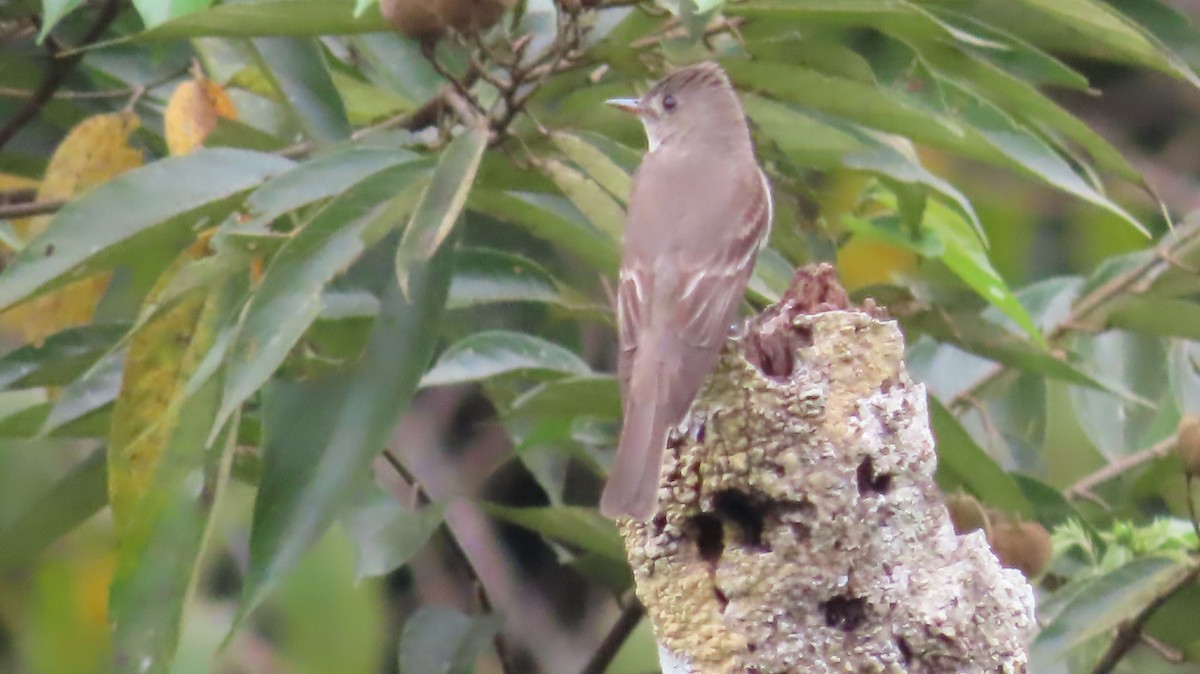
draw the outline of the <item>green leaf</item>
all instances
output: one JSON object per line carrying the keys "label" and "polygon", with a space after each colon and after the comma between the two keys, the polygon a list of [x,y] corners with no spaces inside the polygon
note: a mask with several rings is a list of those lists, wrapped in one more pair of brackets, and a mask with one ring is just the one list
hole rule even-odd
{"label": "green leaf", "polygon": [[470,335],[447,348],[421,380],[421,387],[435,386],[478,381],[501,375],[520,372],[537,373],[553,373],[571,375],[589,375],[591,371],[587,364],[575,354],[561,346],[531,335],[500,330],[490,330]]}
{"label": "green leaf", "polygon": [[794,65],[730,59],[722,62],[732,79],[741,87],[776,98],[796,103],[816,111],[878,129],[961,151],[970,149],[964,129],[957,122],[911,104],[877,86],[837,77]]}
{"label": "green leaf", "polygon": [[930,423],[937,442],[938,463],[937,480],[944,493],[961,486],[981,501],[1007,512],[1031,518],[1033,511],[1017,483],[982,448],[978,446],[954,416],[933,396],[928,397]]}
{"label": "green leaf", "polygon": [[624,543],[614,523],[601,515],[595,509],[573,506],[560,506],[521,508],[504,506],[492,503],[483,503],[484,511],[494,517],[532,530],[551,540],[611,559],[625,560]]}
{"label": "green leaf", "polygon": [[618,202],[596,182],[573,168],[555,159],[547,158],[538,160],[537,165],[592,223],[601,232],[609,236],[615,241],[620,241],[624,230],[625,212]]}
{"label": "green leaf", "polygon": [[449,241],[425,264],[412,269],[407,300],[395,282],[386,282],[380,312],[372,328],[369,343],[359,367],[335,381],[272,386],[268,391],[264,420],[265,445],[263,478],[255,504],[250,544],[250,569],[237,624],[248,615],[330,525],[354,486],[386,444],[416,390],[420,377],[433,356],[452,269],[452,246]]}
{"label": "green leaf", "polygon": [[950,76],[979,96],[987,95],[994,102],[1006,102],[1009,112],[1024,122],[1033,124],[1034,128],[1043,125],[1059,132],[1088,152],[1101,167],[1131,181],[1141,182],[1141,175],[1126,159],[1101,136],[1076,117],[1043,94],[1033,85],[1000,68],[981,55],[968,50],[958,51],[930,43],[916,46],[931,69],[945,77]]}
{"label": "green leaf", "polygon": [[111,263],[112,257],[139,234],[166,228],[175,234],[189,235],[195,221],[180,217],[249,189],[293,166],[292,162],[274,155],[224,148],[200,150],[188,155],[163,159],[133,170],[100,185],[69,203],[55,215],[48,228],[15,257],[0,277],[0,311]]}
{"label": "green leaf", "polygon": [[899,137],[876,135],[879,144],[876,148],[848,154],[842,158],[842,165],[851,169],[870,172],[905,185],[925,187],[933,191],[958,210],[961,215],[969,221],[977,237],[986,245],[987,236],[969,200],[951,184],[930,172],[922,164],[911,142]]}
{"label": "green leaf", "polygon": [[[450,286],[447,308],[458,309],[499,302],[537,302],[566,304],[560,285],[546,270],[537,263],[515,254],[485,248],[471,248],[460,250],[455,260],[455,272]],[[0,360],[0,376],[3,372],[3,360]]]}
{"label": "green leaf", "polygon": [[332,80],[321,45],[315,37],[263,37],[254,39],[253,43],[264,64],[264,72],[268,75],[308,137],[319,147],[350,137],[351,129],[344,103]]}
{"label": "green leaf", "polygon": [[619,418],[622,410],[619,390],[615,377],[608,375],[591,375],[578,377],[570,377],[541,383],[518,397],[511,404],[509,415],[525,417],[533,420],[559,417],[566,418],[587,415],[615,420]]}
{"label": "green leaf", "polygon": [[1200,341],[1200,304],[1191,301],[1161,298],[1143,295],[1128,295],[1119,299],[1107,316],[1107,326],[1166,337],[1175,337]]}
{"label": "green leaf", "polygon": [[474,616],[469,617],[452,608],[435,605],[426,605],[418,609],[406,620],[399,644],[398,665],[400,674],[472,674],[477,657],[489,646],[493,636],[498,632],[501,624],[499,617],[494,615]]}
{"label": "green leaf", "polygon": [[124,361],[122,351],[109,351],[86,372],[62,391],[49,412],[39,430],[39,435],[48,435],[56,433],[68,424],[78,421],[112,404],[118,396],[121,386]]}
{"label": "green leaf", "polygon": [[69,384],[90,367],[120,339],[129,328],[127,323],[99,323],[67,329],[47,338],[43,344],[23,346],[0,357],[0,388],[19,388],[39,386],[64,386]]}
{"label": "green leaf", "polygon": [[1140,221],[1087,182],[1056,152],[1040,138],[1016,122],[992,103],[976,95],[955,82],[940,79],[942,96],[986,143],[1008,161],[1011,167],[1067,193],[1100,207],[1117,216],[1143,234],[1150,235]]}
{"label": "green leaf", "polygon": [[594,269],[604,272],[615,272],[619,263],[618,242],[591,226],[566,198],[556,195],[525,192],[508,192],[480,189],[474,191],[470,198],[471,208],[523,229],[535,237],[553,244],[572,254]]}
{"label": "green leaf", "polygon": [[134,0],[133,4],[141,16],[144,24],[148,27],[156,26],[170,19],[179,17],[205,9],[211,4],[213,0]]}
{"label": "green leaf", "polygon": [[891,33],[941,39],[949,38],[971,45],[994,47],[1003,46],[955,27],[915,4],[901,0],[760,0],[756,2],[732,4],[726,8],[726,13],[766,21],[841,26],[857,28],[868,27]]}
{"label": "green leaf", "polygon": [[[240,211],[246,219],[233,227],[232,231],[263,231],[281,215],[322,199],[339,195],[362,181],[387,169],[415,160],[418,156],[406,150],[374,148],[354,148],[333,151],[319,155],[268,181],[248,195]],[[223,235],[219,231],[217,239]]]}
{"label": "green leaf", "polygon": [[[243,283],[231,282],[214,289],[205,297],[171,390],[159,392],[170,397],[162,417],[147,420],[139,409],[129,410],[143,425],[140,434],[130,436],[114,428],[109,463],[110,494],[124,504],[118,524],[117,564],[110,593],[109,607],[116,672],[142,674],[171,671],[185,605],[211,515],[227,475],[227,457],[236,436],[236,420],[210,441],[210,435],[220,400],[220,375],[203,378],[194,389],[190,381],[203,367],[203,361],[241,297]],[[139,466],[138,461],[152,461],[146,440],[152,436],[163,441],[155,464]],[[114,470],[125,472],[120,483],[115,480]],[[137,456],[127,454],[136,445]]]}
{"label": "green leaf", "polygon": [[842,218],[848,231],[909,248],[924,256],[935,254],[967,285],[1011,320],[1040,346],[1044,346],[1044,339],[1029,315],[997,271],[992,267],[982,243],[970,225],[958,213],[939,203],[931,202],[926,209],[923,231],[942,245],[934,247],[930,241],[915,241],[909,236],[902,234],[903,226],[895,217],[888,216],[865,220],[848,216]]}
{"label": "green leaf", "polygon": [[1064,658],[1074,649],[1094,638],[1109,633],[1119,625],[1135,616],[1165,592],[1196,571],[1197,561],[1152,556],[1133,559],[1120,567],[1094,580],[1078,593],[1038,635],[1031,648],[1031,660],[1047,666]]}
{"label": "green leaf", "polygon": [[358,580],[386,575],[408,563],[424,546],[443,521],[445,504],[432,504],[417,510],[403,507],[391,496],[376,488],[372,489],[368,502],[346,514],[342,519],[343,527],[354,542],[357,552],[356,573]]}
{"label": "green leaf", "polygon": [[441,246],[454,227],[465,205],[487,144],[488,132],[485,127],[475,126],[467,129],[453,140],[442,152],[437,165],[404,233],[396,254],[396,275],[402,289],[407,292],[410,269],[422,264]]}
{"label": "green leaf", "polygon": [[339,273],[346,269],[371,245],[397,226],[410,206],[404,195],[386,199],[413,180],[419,168],[402,166],[366,180],[330,203],[292,235],[271,261],[248,303],[229,350],[228,373],[220,416],[221,421],[230,415],[273,374],[321,311],[321,294],[326,285]]}
{"label": "green leaf", "polygon": [[1172,340],[1169,352],[1168,376],[1176,408],[1183,414],[1200,415],[1200,342],[1188,340]]}
{"label": "green leaf", "polygon": [[1200,85],[1200,81],[1191,69],[1139,26],[1104,3],[1093,0],[1020,0],[1023,4],[1052,18],[1088,43],[1091,50],[1096,51],[1122,54],[1134,62],[1171,73],[1183,78],[1195,85]]}
{"label": "green leaf", "polygon": [[356,18],[350,3],[325,0],[249,0],[244,2],[222,3],[203,11],[176,18],[135,36],[137,40],[170,40],[208,36],[250,37],[273,36],[308,36],[385,31],[392,29],[375,8]]}
{"label": "green leaf", "polygon": [[0,548],[0,570],[6,570],[27,563],[52,543],[77,527],[101,509],[107,502],[106,469],[105,451],[99,448],[75,466],[32,504],[0,529],[0,541],[6,541]]}
{"label": "green leaf", "polygon": [[42,0],[43,11],[40,22],[41,26],[37,39],[41,44],[62,18],[80,6],[84,0]]}
{"label": "green leaf", "polygon": [[573,162],[587,173],[589,177],[623,203],[627,203],[632,186],[632,180],[629,173],[597,146],[592,144],[585,136],[564,132],[554,132],[551,137],[557,148]]}
{"label": "green leaf", "polygon": [[1074,387],[1070,390],[1071,403],[1081,428],[1098,450],[1110,460],[1114,461],[1143,448],[1147,443],[1146,435],[1157,415],[1159,402],[1168,389],[1167,356],[1162,339],[1139,333],[1110,331],[1095,335],[1077,335],[1071,347],[1080,355],[1082,369],[1105,386],[1105,390]]}

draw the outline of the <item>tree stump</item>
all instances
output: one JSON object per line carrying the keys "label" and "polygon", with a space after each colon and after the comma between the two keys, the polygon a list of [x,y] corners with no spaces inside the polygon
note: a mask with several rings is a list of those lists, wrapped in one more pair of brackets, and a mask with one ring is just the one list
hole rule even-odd
{"label": "tree stump", "polygon": [[853,308],[830,266],[799,269],[784,300],[748,321],[743,336],[729,341],[718,365],[669,443],[656,514],[648,522],[620,522],[640,597],[654,625],[666,674],[873,672],[949,673],[1026,671],[1025,638],[1033,624],[1033,591],[1020,572],[1001,568],[980,532],[956,536],[934,478],[936,459],[928,418],[925,387],[910,380],[904,365],[904,341],[898,326],[871,305]]}

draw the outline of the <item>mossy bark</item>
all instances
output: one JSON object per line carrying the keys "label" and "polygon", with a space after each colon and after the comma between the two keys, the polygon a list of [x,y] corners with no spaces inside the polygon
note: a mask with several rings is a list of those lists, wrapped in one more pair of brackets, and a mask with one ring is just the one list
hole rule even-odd
{"label": "mossy bark", "polygon": [[912,381],[904,368],[904,340],[896,324],[871,306],[853,309],[828,266],[800,269],[786,298],[749,321],[743,335],[731,342],[669,445],[656,514],[649,522],[621,522],[640,597],[653,621],[666,673],[713,674],[730,672],[764,674],[839,672],[1025,672],[1025,638],[1033,623],[1033,591],[1019,572],[1001,568],[980,532],[956,536],[934,479],[936,459],[923,386]]}

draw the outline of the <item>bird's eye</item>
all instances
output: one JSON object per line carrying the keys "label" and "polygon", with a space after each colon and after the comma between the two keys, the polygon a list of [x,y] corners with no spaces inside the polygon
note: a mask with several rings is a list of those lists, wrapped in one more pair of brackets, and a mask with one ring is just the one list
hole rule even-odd
{"label": "bird's eye", "polygon": [[663,109],[669,112],[674,110],[677,106],[677,102],[674,96],[669,94],[664,97],[662,101],[662,105]]}

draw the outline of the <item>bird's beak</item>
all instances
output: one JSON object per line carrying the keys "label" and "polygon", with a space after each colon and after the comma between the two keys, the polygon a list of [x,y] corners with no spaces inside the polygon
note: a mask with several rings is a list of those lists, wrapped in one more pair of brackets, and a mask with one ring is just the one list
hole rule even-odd
{"label": "bird's beak", "polygon": [[642,111],[638,99],[634,98],[616,98],[606,100],[605,103],[627,113],[640,115]]}

